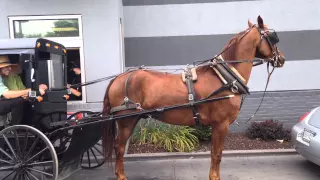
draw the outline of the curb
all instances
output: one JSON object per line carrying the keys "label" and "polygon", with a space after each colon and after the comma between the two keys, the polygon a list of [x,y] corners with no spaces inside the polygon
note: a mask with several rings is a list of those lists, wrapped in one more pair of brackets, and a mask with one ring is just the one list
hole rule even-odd
{"label": "curb", "polygon": [[[199,152],[183,153],[179,152],[163,153],[152,153],[130,154],[125,154],[124,156],[124,160],[128,162],[133,161],[143,161],[158,160],[162,160],[183,159],[195,159],[210,158],[211,151],[207,151],[205,152]],[[290,155],[296,155],[298,154],[296,150],[294,149],[264,149],[260,150],[227,150],[223,151],[222,157],[242,157],[265,156],[269,156]],[[103,158],[99,156],[96,158],[100,159]],[[83,162],[87,162],[87,158],[86,160],[85,158]],[[95,160],[91,156],[90,159]],[[113,159],[115,160],[114,156]]]}
{"label": "curb", "polygon": [[[159,160],[180,159],[193,159],[210,158],[211,151],[207,151],[205,152],[200,152],[182,153],[178,152],[178,153],[174,152],[170,153],[155,153],[133,154],[126,154],[124,157],[125,161],[140,161],[155,160]],[[227,150],[223,151],[222,157],[228,157],[259,156],[265,156],[284,155],[294,155],[298,154],[296,150],[294,149],[272,149],[268,150],[262,149],[264,150]]]}

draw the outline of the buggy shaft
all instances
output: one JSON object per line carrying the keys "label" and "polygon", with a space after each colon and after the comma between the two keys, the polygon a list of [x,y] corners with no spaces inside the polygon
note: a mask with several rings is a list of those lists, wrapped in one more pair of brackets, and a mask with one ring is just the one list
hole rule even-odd
{"label": "buggy shaft", "polygon": [[[228,95],[226,96],[219,97],[213,98],[207,98],[203,99],[193,102],[185,103],[185,104],[169,106],[161,108],[159,108],[137,112],[126,114],[112,116],[112,115],[105,116],[99,117],[92,117],[84,118],[77,122],[78,124],[66,127],[63,127],[56,130],[49,134],[51,135],[58,131],[74,129],[75,128],[81,127],[92,124],[98,123],[102,123],[106,121],[113,120],[118,120],[130,117],[144,115],[155,113],[160,113],[166,111],[175,109],[179,108],[192,107],[192,106],[206,103],[211,102],[228,99],[234,97],[234,95]],[[72,120],[68,120],[66,121],[62,121],[55,123],[51,123],[51,125],[64,125],[69,123],[73,121]]]}

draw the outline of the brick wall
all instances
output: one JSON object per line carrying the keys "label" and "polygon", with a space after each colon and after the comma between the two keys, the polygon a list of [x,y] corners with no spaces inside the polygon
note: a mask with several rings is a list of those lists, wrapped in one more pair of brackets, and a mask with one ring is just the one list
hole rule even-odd
{"label": "brick wall", "polygon": [[257,121],[261,121],[269,119],[277,120],[283,122],[284,126],[291,129],[293,125],[297,123],[298,119],[306,112],[320,105],[320,90],[309,90],[307,91],[294,91],[272,92],[266,92],[265,96],[259,111],[257,113],[253,119],[246,124],[245,123],[253,114],[257,109],[262,98],[263,92],[252,93],[252,94],[247,96],[237,120],[239,121],[240,127],[233,123],[230,129],[231,132],[243,132],[249,126],[251,122]]}

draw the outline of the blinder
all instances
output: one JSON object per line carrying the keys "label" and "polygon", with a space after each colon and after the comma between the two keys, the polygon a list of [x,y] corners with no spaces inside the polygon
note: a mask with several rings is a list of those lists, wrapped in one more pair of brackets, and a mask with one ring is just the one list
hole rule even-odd
{"label": "blinder", "polygon": [[266,37],[268,41],[271,41],[269,43],[272,45],[274,45],[278,43],[279,42],[279,38],[277,34],[273,29],[271,33],[269,29],[269,32],[267,36]]}

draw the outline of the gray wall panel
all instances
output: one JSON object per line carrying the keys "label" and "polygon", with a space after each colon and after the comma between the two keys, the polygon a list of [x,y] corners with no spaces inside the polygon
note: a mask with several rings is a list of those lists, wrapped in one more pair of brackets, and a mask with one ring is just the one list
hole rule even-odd
{"label": "gray wall panel", "polygon": [[292,31],[315,30],[320,30],[320,23],[315,18],[320,16],[319,8],[320,4],[319,0],[265,0],[261,1],[238,1],[226,3],[187,4],[182,5],[148,6],[125,6],[124,11],[126,28],[125,33],[125,37],[150,37],[173,36],[213,35],[222,34],[235,34],[247,28],[247,22],[249,18],[253,23],[257,23],[257,18],[260,14],[266,24],[277,31]]}
{"label": "gray wall panel", "polygon": [[[182,65],[194,62],[196,60],[201,60],[208,59],[220,52],[229,39],[235,35],[233,34],[227,34],[223,35],[210,35],[188,36],[153,37],[145,37],[125,38],[125,47],[126,67],[143,65],[152,66]],[[279,48],[285,53],[287,60],[305,60],[320,59],[320,54],[318,49],[320,46],[320,30],[311,30],[307,31],[295,31],[277,32],[280,39]]]}
{"label": "gray wall panel", "polygon": [[122,0],[124,6],[135,6],[152,5],[159,5],[176,4],[183,4],[200,3],[212,3],[225,2],[242,1],[255,1],[253,0]]}

